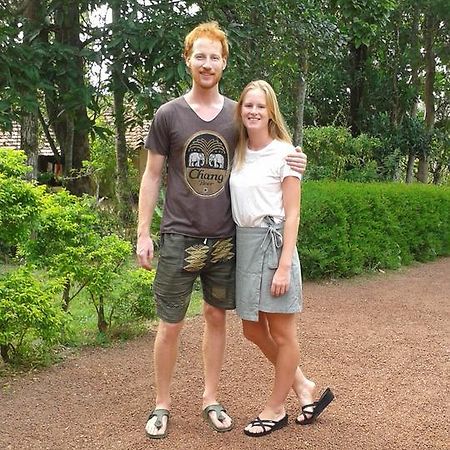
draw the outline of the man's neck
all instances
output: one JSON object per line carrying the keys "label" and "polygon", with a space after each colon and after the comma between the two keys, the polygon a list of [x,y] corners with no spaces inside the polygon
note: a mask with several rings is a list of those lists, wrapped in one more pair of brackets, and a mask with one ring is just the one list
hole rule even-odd
{"label": "man's neck", "polygon": [[198,86],[194,85],[191,89],[185,96],[186,101],[191,105],[211,107],[217,105],[221,105],[223,101],[223,98],[218,89],[218,85],[212,88],[204,89]]}
{"label": "man's neck", "polygon": [[224,98],[220,93],[217,86],[215,88],[207,89],[203,89],[199,87],[193,86],[191,90],[185,95],[185,100],[196,114],[203,120],[208,122],[216,118],[222,109],[224,104]]}

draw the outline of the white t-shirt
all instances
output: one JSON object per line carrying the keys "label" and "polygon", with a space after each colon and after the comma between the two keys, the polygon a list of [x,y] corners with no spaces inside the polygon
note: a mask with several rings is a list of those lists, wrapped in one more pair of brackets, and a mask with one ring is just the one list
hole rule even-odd
{"label": "white t-shirt", "polygon": [[230,178],[230,184],[232,211],[233,219],[239,227],[262,227],[267,226],[264,222],[264,216],[272,216],[276,223],[281,223],[285,217],[282,198],[282,189],[281,184],[285,177],[294,176],[301,179],[301,174],[291,169],[285,160],[286,155],[294,152],[294,148],[291,144],[278,140],[274,140],[262,149],[256,151],[247,149],[244,163],[239,170],[233,167]]}

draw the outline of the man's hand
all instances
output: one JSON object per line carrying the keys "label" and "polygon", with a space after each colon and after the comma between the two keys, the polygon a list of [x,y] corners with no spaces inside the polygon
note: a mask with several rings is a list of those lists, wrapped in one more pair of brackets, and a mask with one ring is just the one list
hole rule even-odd
{"label": "man's hand", "polygon": [[297,153],[293,153],[288,155],[286,158],[286,160],[289,166],[294,170],[302,174],[305,172],[307,163],[307,155],[303,152],[301,147],[296,147],[295,149]]}
{"label": "man's hand", "polygon": [[136,251],[137,257],[137,261],[140,267],[145,269],[150,270],[153,268],[151,266],[154,255],[154,251],[153,242],[149,235],[144,236],[139,236],[137,242],[137,247]]}

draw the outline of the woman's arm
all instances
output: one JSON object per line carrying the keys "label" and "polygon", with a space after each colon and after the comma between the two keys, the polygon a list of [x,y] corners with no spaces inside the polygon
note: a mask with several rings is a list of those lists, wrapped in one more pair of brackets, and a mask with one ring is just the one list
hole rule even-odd
{"label": "woman's arm", "polygon": [[285,213],[285,219],[283,237],[283,245],[278,267],[273,278],[271,288],[271,293],[274,297],[283,295],[288,291],[290,283],[290,277],[293,253],[296,249],[296,243],[297,239],[300,215],[300,210],[301,188],[300,181],[297,177],[289,176],[284,179],[282,183],[283,205]]}

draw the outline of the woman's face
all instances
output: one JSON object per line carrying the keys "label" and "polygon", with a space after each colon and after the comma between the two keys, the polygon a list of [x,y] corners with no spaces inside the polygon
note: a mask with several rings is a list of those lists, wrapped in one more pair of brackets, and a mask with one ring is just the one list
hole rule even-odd
{"label": "woman's face", "polygon": [[255,88],[247,92],[244,97],[241,108],[241,117],[243,124],[248,131],[257,131],[261,130],[268,131],[269,115],[265,93],[261,89]]}

